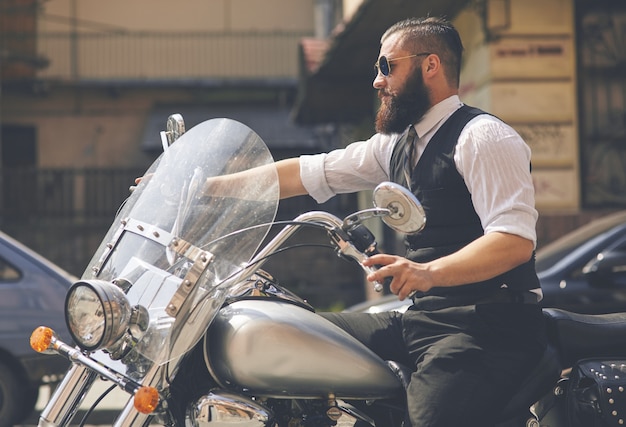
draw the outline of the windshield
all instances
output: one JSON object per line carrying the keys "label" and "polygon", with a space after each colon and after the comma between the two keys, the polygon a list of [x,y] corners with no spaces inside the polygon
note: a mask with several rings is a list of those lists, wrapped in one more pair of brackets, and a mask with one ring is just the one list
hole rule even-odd
{"label": "windshield", "polygon": [[[135,315],[144,317],[144,329],[131,351],[122,362],[144,360],[162,364],[188,351],[199,339],[225,299],[228,286],[241,268],[250,260],[265,237],[276,214],[279,196],[278,179],[271,154],[259,136],[243,124],[227,119],[213,119],[192,128],[167,149],[147,171],[141,182],[122,208],[82,277],[113,282],[123,289],[131,306],[136,309]],[[232,185],[218,185],[215,177],[233,174],[256,167],[255,173],[244,174]]]}

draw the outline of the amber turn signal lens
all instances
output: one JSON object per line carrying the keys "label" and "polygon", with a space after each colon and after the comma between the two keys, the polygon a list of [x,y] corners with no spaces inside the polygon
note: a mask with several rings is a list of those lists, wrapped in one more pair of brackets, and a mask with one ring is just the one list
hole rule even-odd
{"label": "amber turn signal lens", "polygon": [[157,389],[152,387],[143,386],[136,391],[134,398],[134,406],[139,412],[144,414],[148,414],[152,412],[156,409],[159,402],[159,394]]}
{"label": "amber turn signal lens", "polygon": [[51,328],[40,326],[33,331],[30,338],[30,344],[33,349],[38,352],[42,353],[49,349],[51,343],[54,336],[54,332]]}

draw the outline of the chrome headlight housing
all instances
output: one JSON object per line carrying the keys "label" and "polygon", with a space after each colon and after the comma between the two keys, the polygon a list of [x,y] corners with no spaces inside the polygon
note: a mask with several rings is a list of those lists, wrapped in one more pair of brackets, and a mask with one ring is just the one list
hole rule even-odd
{"label": "chrome headlight housing", "polygon": [[113,283],[99,280],[87,280],[74,283],[67,293],[65,304],[65,318],[70,333],[76,344],[81,348],[88,351],[110,347],[122,338],[128,327],[132,311],[131,307],[123,291]]}

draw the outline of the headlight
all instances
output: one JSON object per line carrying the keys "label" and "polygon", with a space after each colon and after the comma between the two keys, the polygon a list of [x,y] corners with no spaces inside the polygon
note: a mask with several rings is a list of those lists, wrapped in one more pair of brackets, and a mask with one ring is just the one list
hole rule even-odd
{"label": "headlight", "polygon": [[98,280],[78,281],[68,291],[65,303],[65,312],[66,322],[73,339],[82,349],[90,351],[111,346],[123,336],[128,326],[131,313],[131,307],[123,291],[117,286],[112,283]]}

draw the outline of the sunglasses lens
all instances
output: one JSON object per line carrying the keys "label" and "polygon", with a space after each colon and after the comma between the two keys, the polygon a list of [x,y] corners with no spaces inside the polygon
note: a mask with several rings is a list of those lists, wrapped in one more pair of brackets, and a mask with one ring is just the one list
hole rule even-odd
{"label": "sunglasses lens", "polygon": [[386,57],[385,56],[381,56],[378,61],[378,68],[383,76],[388,76],[390,72],[389,63]]}

